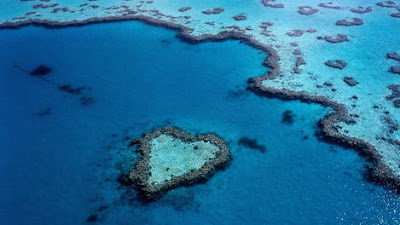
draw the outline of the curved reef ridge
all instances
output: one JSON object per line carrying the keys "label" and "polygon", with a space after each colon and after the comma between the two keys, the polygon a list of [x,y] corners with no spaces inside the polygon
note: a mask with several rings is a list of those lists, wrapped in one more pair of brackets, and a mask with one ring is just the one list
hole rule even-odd
{"label": "curved reef ridge", "polygon": [[[27,8],[20,7],[21,11],[0,15],[0,28],[15,28],[30,24],[46,26],[50,28],[68,26],[81,26],[86,24],[127,20],[139,20],[154,25],[162,26],[180,31],[177,36],[190,43],[196,43],[204,41],[220,41],[228,39],[237,39],[269,54],[264,64],[271,69],[267,74],[249,80],[249,89],[260,95],[318,103],[332,108],[333,112],[325,116],[320,122],[322,136],[327,140],[354,148],[371,160],[373,167],[367,171],[368,178],[400,193],[400,146],[396,144],[400,136],[399,131],[393,131],[392,125],[400,121],[400,115],[393,103],[385,98],[389,92],[388,86],[399,84],[398,76],[389,72],[390,68],[397,65],[385,58],[387,52],[396,51],[396,46],[383,45],[380,43],[395,43],[393,39],[400,38],[400,31],[391,29],[400,23],[399,18],[391,17],[389,13],[396,13],[398,6],[389,8],[374,4],[366,5],[365,1],[351,2],[342,0],[335,2],[335,7],[315,1],[307,2],[310,8],[318,8],[319,12],[306,17],[297,11],[305,4],[297,1],[287,1],[282,8],[262,6],[270,1],[248,3],[248,7],[238,9],[236,4],[228,4],[221,2],[217,5],[207,4],[207,8],[190,4],[186,1],[133,1],[109,2],[95,1],[96,5],[73,1],[62,7],[70,10],[59,10],[56,14],[50,9],[41,7],[32,9],[36,2],[18,2]],[[353,18],[356,12],[363,21],[363,26],[336,26],[338,19]],[[325,66],[325,62],[333,58],[347,62],[347,66],[341,70]],[[201,12],[211,8],[219,8],[224,9],[223,13],[209,15]],[[301,36],[291,36],[286,34],[294,30],[312,30],[316,32],[303,32]],[[371,15],[375,13],[381,19],[379,23],[371,23]],[[266,21],[265,15],[280,18],[273,23]],[[246,20],[236,21],[233,16],[246,15]],[[349,85],[345,77],[351,77],[358,84]],[[370,34],[370,30],[375,30],[374,38],[364,38]],[[362,15],[361,9],[367,9],[368,14]],[[372,55],[363,50],[367,45]],[[178,10],[188,6],[192,10]],[[389,117],[393,124],[387,124]],[[282,5],[277,0],[273,4]],[[380,29],[370,27],[380,25]],[[287,20],[288,12],[292,17]],[[391,35],[384,31],[390,30]],[[298,54],[292,54],[295,50]]]}
{"label": "curved reef ridge", "polygon": [[142,138],[135,140],[131,143],[137,144],[137,151],[141,155],[133,170],[129,173],[129,178],[134,181],[144,200],[153,200],[158,198],[165,192],[173,188],[184,185],[188,185],[207,180],[211,176],[219,169],[227,165],[231,159],[231,155],[229,150],[225,141],[214,134],[208,134],[196,136],[192,136],[188,133],[172,127],[166,127],[144,135]]}

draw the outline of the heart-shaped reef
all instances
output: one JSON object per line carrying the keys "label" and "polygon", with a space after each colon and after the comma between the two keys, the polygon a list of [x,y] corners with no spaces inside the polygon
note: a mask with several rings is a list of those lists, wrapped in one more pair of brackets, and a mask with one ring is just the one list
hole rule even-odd
{"label": "heart-shaped reef", "polygon": [[145,200],[154,200],[158,198],[165,192],[176,187],[205,181],[213,175],[217,169],[221,169],[229,163],[231,159],[231,155],[229,150],[225,141],[214,134],[208,134],[193,136],[188,133],[173,127],[165,127],[150,133],[144,134],[142,138],[134,140],[133,143],[137,145],[137,150],[140,154],[140,157],[135,165],[134,169],[129,173],[129,178],[133,180],[141,196]]}

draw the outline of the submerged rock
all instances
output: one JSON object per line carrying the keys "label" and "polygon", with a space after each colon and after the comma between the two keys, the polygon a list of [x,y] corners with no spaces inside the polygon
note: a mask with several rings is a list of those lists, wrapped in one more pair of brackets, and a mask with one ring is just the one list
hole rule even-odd
{"label": "submerged rock", "polygon": [[305,33],[304,32],[303,30],[294,30],[290,32],[285,33],[289,36],[295,36],[296,37],[301,36]]}
{"label": "submerged rock", "polygon": [[359,84],[360,83],[355,80],[354,79],[354,78],[347,76],[345,77],[344,77],[343,81],[350,86],[355,86]]}
{"label": "submerged rock", "polygon": [[346,63],[342,60],[330,60],[326,62],[325,61],[325,65],[326,65],[333,68],[342,69],[346,66]]}
{"label": "submerged rock", "polygon": [[141,156],[135,165],[134,169],[130,172],[129,177],[135,184],[143,200],[154,200],[161,197],[162,193],[179,186],[188,185],[207,180],[212,175],[216,172],[216,169],[220,168],[229,163],[231,158],[230,152],[225,141],[213,134],[209,134],[196,136],[191,136],[190,134],[172,127],[166,127],[144,135],[138,140],[137,149]]}
{"label": "submerged rock", "polygon": [[233,17],[236,21],[246,20],[247,18],[245,15],[241,14]]}
{"label": "submerged rock", "polygon": [[298,49],[297,49],[293,51],[293,54],[296,55],[301,55],[302,54],[300,50]]}
{"label": "submerged rock", "polygon": [[213,8],[215,9],[211,10],[202,11],[202,13],[207,15],[212,14],[219,14],[223,12],[225,10],[222,8]]}
{"label": "submerged rock", "polygon": [[387,87],[393,92],[388,96],[386,96],[386,99],[390,101],[393,101],[394,106],[398,108],[400,108],[400,85],[391,85]]}
{"label": "submerged rock", "polygon": [[262,0],[262,4],[267,7],[276,8],[284,8],[284,5],[279,3],[280,4],[273,4],[269,2],[276,2],[276,0]]}
{"label": "submerged rock", "polygon": [[395,60],[400,61],[400,54],[399,54],[395,52],[391,53],[388,53],[387,56],[389,59],[394,59]]}
{"label": "submerged rock", "polygon": [[336,25],[343,26],[349,26],[360,25],[364,24],[363,20],[359,18],[353,18],[353,21],[341,20],[338,21],[337,20]]}
{"label": "submerged rock", "polygon": [[389,16],[396,18],[400,18],[400,12],[396,13],[389,14],[391,15]]}
{"label": "submerged rock", "polygon": [[378,2],[377,5],[381,7],[391,8],[395,8],[396,6],[395,2],[391,1],[381,1],[383,2]]}
{"label": "submerged rock", "polygon": [[395,74],[399,74],[400,76],[400,66],[393,66],[390,68],[390,72]]}
{"label": "submerged rock", "polygon": [[318,6],[320,7],[334,9],[341,9],[341,7],[339,6],[333,6],[333,3],[331,2],[327,2],[329,3],[320,3]]}
{"label": "submerged rock", "polygon": [[266,152],[266,146],[264,145],[258,144],[257,140],[256,139],[252,139],[247,137],[241,137],[238,142],[238,145],[241,145],[250,148],[258,150],[263,153]]}
{"label": "submerged rock", "polygon": [[362,14],[367,13],[372,11],[372,8],[370,7],[365,7],[367,8],[361,7],[357,7],[359,8],[352,8],[351,11],[355,13]]}
{"label": "submerged rock", "polygon": [[316,13],[320,11],[317,9],[315,9],[310,6],[300,6],[298,12],[299,13],[303,15],[311,15]]}
{"label": "submerged rock", "polygon": [[397,123],[392,119],[388,117],[384,117],[384,120],[388,126],[388,129],[389,133],[393,134],[395,131],[399,130],[399,126],[398,123]]}
{"label": "submerged rock", "polygon": [[52,70],[51,68],[44,65],[40,65],[32,71],[31,70],[30,75],[35,76],[43,76],[49,74]]}
{"label": "submerged rock", "polygon": [[303,57],[297,57],[296,60],[296,65],[295,63],[296,67],[303,65],[307,64],[306,63]]}
{"label": "submerged rock", "polygon": [[395,107],[400,108],[400,100],[394,100],[393,103]]}
{"label": "submerged rock", "polygon": [[299,68],[298,67],[294,67],[293,69],[293,73],[300,74],[301,72]]}
{"label": "submerged rock", "polygon": [[85,88],[86,87],[82,87],[74,88],[70,85],[61,85],[57,87],[60,89],[58,90],[72,94],[80,94]]}
{"label": "submerged rock", "polygon": [[391,95],[387,96],[386,98],[387,100],[391,100],[395,99],[400,98],[400,85],[393,85],[395,84],[388,86],[388,88],[392,91]]}
{"label": "submerged rock", "polygon": [[179,9],[180,12],[184,12],[189,10],[192,8],[190,7],[183,7]]}
{"label": "submerged rock", "polygon": [[339,43],[343,42],[348,41],[348,39],[346,35],[342,34],[337,34],[337,36],[335,37],[329,36],[325,36],[324,38],[327,42],[334,43]]}
{"label": "submerged rock", "polygon": [[297,74],[300,74],[301,72],[299,68],[299,66],[303,65],[307,64],[306,63],[303,57],[298,57],[296,58],[295,67],[293,68],[293,72]]}

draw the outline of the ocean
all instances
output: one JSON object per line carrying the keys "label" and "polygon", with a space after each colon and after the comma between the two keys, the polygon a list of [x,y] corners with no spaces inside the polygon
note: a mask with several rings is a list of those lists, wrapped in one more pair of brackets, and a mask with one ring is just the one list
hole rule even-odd
{"label": "ocean", "polygon": [[[262,97],[246,90],[248,79],[267,73],[269,68],[261,66],[267,55],[238,41],[209,42],[193,45],[176,38],[175,31],[132,21],[58,29],[29,26],[14,30],[0,30],[0,167],[0,224],[14,225],[35,224],[249,224],[400,224],[400,197],[391,191],[366,181],[364,175],[369,163],[355,151],[319,140],[315,134],[318,120],[330,110],[319,105]],[[224,170],[218,172],[206,183],[174,189],[153,204],[140,202],[132,186],[124,186],[116,181],[121,172],[128,172],[137,158],[132,147],[126,147],[130,139],[162,126],[176,126],[192,134],[214,132],[227,141],[233,157],[232,163]],[[265,152],[239,145],[238,140],[243,137],[254,139],[266,148]],[[28,73],[40,65],[46,65],[52,69],[48,75],[36,77]],[[292,111],[293,121],[281,121],[286,110]],[[76,92],[59,89],[63,85],[68,85]]]}

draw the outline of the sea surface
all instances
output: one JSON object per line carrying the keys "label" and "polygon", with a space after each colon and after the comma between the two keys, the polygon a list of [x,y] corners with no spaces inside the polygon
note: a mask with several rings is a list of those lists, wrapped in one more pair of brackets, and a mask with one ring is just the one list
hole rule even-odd
{"label": "sea surface", "polygon": [[[14,30],[0,30],[0,224],[8,225],[65,224],[314,224],[400,224],[400,197],[390,191],[366,181],[363,176],[369,163],[354,151],[318,140],[315,135],[318,120],[330,110],[318,105],[261,97],[246,90],[246,79],[268,73],[268,68],[262,66],[266,54],[237,41],[211,42],[194,45],[178,40],[174,31],[137,22],[121,22],[60,29],[48,29],[30,26]],[[207,183],[175,189],[156,202],[145,204],[139,201],[132,187],[123,186],[116,180],[121,173],[130,170],[136,158],[134,149],[126,147],[130,138],[140,137],[142,133],[163,126],[176,126],[193,134],[214,132],[228,141],[234,159],[228,168],[217,173]],[[250,137],[268,149],[264,152],[238,145],[240,137]],[[31,76],[28,72],[40,65],[52,67],[51,73],[41,78]],[[282,122],[282,114],[289,109],[295,115],[293,124]],[[74,88],[83,87],[79,94],[59,90],[59,85],[69,85]]]}

